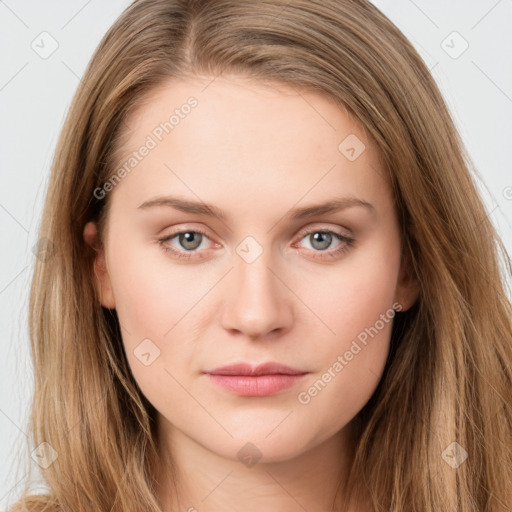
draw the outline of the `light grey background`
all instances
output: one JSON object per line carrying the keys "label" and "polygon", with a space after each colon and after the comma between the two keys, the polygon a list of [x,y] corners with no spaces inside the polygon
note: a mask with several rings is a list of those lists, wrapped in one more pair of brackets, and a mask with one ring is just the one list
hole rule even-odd
{"label": "light grey background", "polygon": [[[1,178],[0,197],[0,313],[2,326],[0,370],[0,505],[3,510],[16,499],[30,459],[26,456],[26,427],[33,382],[27,328],[28,291],[35,257],[31,250],[37,241],[37,233],[50,165],[58,134],[74,92],[89,59],[104,33],[129,2],[125,0],[74,0],[70,1],[0,0],[0,109]],[[439,84],[479,173],[479,184],[491,218],[501,234],[509,252],[512,252],[512,97],[512,65],[510,57],[512,46],[512,0],[374,0],[375,4],[398,25],[419,51]],[[40,53],[50,50],[54,39],[59,47],[49,56]]]}

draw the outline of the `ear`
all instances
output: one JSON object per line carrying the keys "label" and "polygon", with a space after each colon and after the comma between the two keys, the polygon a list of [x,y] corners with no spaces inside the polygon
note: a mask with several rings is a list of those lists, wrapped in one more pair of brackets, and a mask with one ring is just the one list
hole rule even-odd
{"label": "ear", "polygon": [[106,266],[104,249],[100,243],[98,236],[97,224],[91,221],[85,225],[83,233],[84,241],[95,251],[96,255],[94,261],[94,274],[93,278],[95,286],[99,293],[101,304],[106,308],[111,309],[115,309],[115,301],[109,275]]}
{"label": "ear", "polygon": [[400,304],[401,308],[396,310],[403,312],[411,308],[418,298],[420,291],[420,284],[415,272],[414,272],[411,253],[409,248],[406,248],[402,253],[401,265],[396,288],[394,301]]}

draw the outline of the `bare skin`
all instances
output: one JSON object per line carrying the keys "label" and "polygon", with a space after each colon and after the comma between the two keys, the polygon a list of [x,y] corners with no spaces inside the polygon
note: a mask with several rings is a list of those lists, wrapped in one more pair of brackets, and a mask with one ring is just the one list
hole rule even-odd
{"label": "bare skin", "polygon": [[[399,227],[392,194],[376,150],[357,121],[324,96],[283,86],[270,86],[244,78],[227,76],[213,81],[211,77],[167,82],[127,120],[126,159],[154,133],[155,128],[192,95],[198,103],[109,193],[111,205],[104,251],[98,249],[94,274],[104,307],[117,309],[129,364],[140,389],[157,410],[161,453],[171,456],[179,472],[177,497],[170,483],[170,474],[163,463],[159,476],[159,497],[165,511],[331,512],[340,476],[344,476],[354,447],[350,423],[372,395],[381,377],[389,349],[393,306],[406,311],[417,297],[417,285],[408,278],[401,260]],[[217,385],[203,371],[239,361],[257,364],[274,360],[308,373],[297,384],[267,396],[240,396]],[[181,199],[212,204],[225,213],[224,219],[164,206],[138,207],[156,197],[172,195]],[[342,198],[358,199],[372,205],[351,204],[340,210],[301,218],[287,216],[291,210]],[[379,332],[355,349],[352,341],[372,325]],[[96,246],[96,225],[88,222],[83,235],[89,245]],[[146,339],[143,352],[153,361],[148,365],[141,363],[140,343]],[[338,147],[352,133],[365,145],[364,151],[355,138]],[[316,392],[308,390],[321,379],[324,384]],[[171,248],[190,259],[180,258],[163,248]],[[353,512],[367,510],[360,504],[353,504]],[[186,239],[177,232],[193,232]]]}

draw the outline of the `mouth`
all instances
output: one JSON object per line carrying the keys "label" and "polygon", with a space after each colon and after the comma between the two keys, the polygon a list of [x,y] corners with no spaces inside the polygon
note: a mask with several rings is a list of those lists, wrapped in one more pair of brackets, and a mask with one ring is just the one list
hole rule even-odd
{"label": "mouth", "polygon": [[255,367],[248,363],[237,363],[217,368],[203,372],[213,383],[234,394],[241,396],[267,396],[272,395],[289,388],[295,385],[302,380],[309,372],[301,370],[275,362],[270,362]]}

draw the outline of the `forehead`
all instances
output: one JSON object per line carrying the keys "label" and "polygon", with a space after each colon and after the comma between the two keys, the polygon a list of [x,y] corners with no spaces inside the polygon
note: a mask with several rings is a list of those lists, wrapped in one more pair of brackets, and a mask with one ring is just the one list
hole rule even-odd
{"label": "forehead", "polygon": [[[218,77],[196,77],[188,79],[169,80],[145,96],[140,105],[127,119],[125,135],[132,138],[150,133],[161,124],[171,121],[174,139],[179,135],[179,131],[187,133],[182,127],[189,123],[181,123],[188,117],[193,117],[194,130],[200,130],[199,135],[208,135],[202,138],[204,142],[213,141],[218,136],[235,143],[248,142],[248,135],[257,135],[260,141],[279,143],[284,140],[304,142],[304,134],[314,144],[324,139],[327,145],[331,141],[324,138],[328,132],[332,137],[340,129],[362,132],[362,128],[355,117],[350,115],[343,107],[325,94],[304,90],[290,84],[263,82],[249,78],[230,75]],[[187,106],[192,102],[196,105],[191,108]]]}
{"label": "forehead", "polygon": [[281,198],[290,208],[307,193],[312,201],[336,189],[337,195],[346,191],[347,195],[382,194],[384,180],[378,152],[357,120],[328,96],[282,84],[271,84],[236,76],[199,77],[169,81],[152,92],[127,119],[117,162],[118,169],[124,165],[129,172],[116,189],[116,194],[123,194],[133,202],[166,192],[182,192],[189,197],[223,201],[228,197],[253,197],[258,193],[270,201]]}

